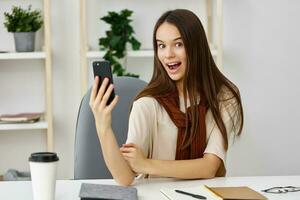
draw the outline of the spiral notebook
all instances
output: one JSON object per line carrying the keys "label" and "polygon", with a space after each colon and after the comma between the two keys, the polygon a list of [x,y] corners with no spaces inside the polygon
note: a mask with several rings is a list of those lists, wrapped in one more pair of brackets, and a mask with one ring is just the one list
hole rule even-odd
{"label": "spiral notebook", "polygon": [[[204,197],[206,197],[202,199],[209,200],[267,200],[267,198],[261,194],[254,190],[246,186],[236,187],[209,187],[205,185],[201,185],[199,186],[183,188],[163,188],[159,191],[167,198],[165,199],[174,200],[196,200],[197,198],[184,194],[176,192],[175,191],[175,190],[179,190],[190,193],[196,195],[200,195]],[[203,198],[199,198],[197,199],[201,199]]]}

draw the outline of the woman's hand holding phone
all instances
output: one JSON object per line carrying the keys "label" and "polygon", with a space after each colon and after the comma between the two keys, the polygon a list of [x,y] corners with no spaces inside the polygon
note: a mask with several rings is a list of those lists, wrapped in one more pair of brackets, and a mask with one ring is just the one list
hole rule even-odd
{"label": "woman's hand holding phone", "polygon": [[95,123],[98,134],[103,134],[109,130],[111,129],[111,113],[118,101],[119,97],[115,96],[111,103],[107,105],[107,102],[113,90],[113,83],[108,86],[109,82],[109,79],[105,77],[99,89],[99,91],[97,91],[98,86],[100,81],[98,76],[96,76],[95,79],[91,93],[90,100],[89,104],[93,113],[95,119]]}
{"label": "woman's hand holding phone", "polygon": [[98,137],[102,151],[103,157],[107,166],[115,180],[119,183],[121,183],[124,185],[129,185],[134,179],[134,174],[131,169],[129,165],[123,157],[120,151],[119,146],[115,137],[112,129],[112,125],[111,114],[118,101],[119,97],[115,96],[111,102],[107,105],[110,96],[114,88],[112,84],[109,84],[109,78],[105,78],[101,80],[101,84],[99,90],[97,88],[100,83],[100,78],[96,74],[94,83],[92,88],[90,100],[90,106],[92,110],[95,119],[95,123],[97,131]]}

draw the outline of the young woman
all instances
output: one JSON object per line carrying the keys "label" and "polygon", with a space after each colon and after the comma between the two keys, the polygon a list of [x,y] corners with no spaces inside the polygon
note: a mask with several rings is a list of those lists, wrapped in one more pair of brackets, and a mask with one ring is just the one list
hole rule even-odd
{"label": "young woman", "polygon": [[110,105],[106,105],[107,100],[113,88],[111,84],[105,92],[108,80],[104,80],[99,90],[96,89],[100,79],[96,77],[90,99],[90,103],[94,116],[99,139],[106,164],[116,181],[122,185],[130,185],[137,174],[143,174],[147,176],[172,177],[184,179],[211,178],[217,176],[225,176],[226,171],[224,165],[229,139],[233,132],[240,136],[243,125],[243,113],[240,95],[237,87],[222,74],[217,67],[211,54],[203,27],[197,16],[190,11],[182,9],[165,12],[158,20],[155,26],[153,35],[154,57],[154,72],[151,80],[145,89],[139,93],[135,100],[130,114],[128,135],[127,142],[119,150],[111,125],[111,113],[118,101],[117,95]]}

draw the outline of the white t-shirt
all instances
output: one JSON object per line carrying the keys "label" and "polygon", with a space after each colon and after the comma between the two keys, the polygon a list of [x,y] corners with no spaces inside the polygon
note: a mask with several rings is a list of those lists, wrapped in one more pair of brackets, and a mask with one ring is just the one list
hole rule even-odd
{"label": "white t-shirt", "polygon": [[[164,107],[159,104],[155,98],[151,97],[142,97],[134,102],[129,119],[128,137],[126,143],[134,143],[140,147],[146,157],[159,160],[175,160],[178,129],[172,121]],[[224,161],[224,165],[226,160],[226,151],[224,148],[222,134],[217,126],[209,108],[206,115],[206,139],[207,145],[204,152],[214,154]],[[222,120],[224,120],[228,135],[232,132],[232,120],[229,116],[233,116],[231,111],[232,107],[230,103],[226,103],[226,106],[221,103]],[[184,113],[184,103],[183,98],[180,98],[180,110]]]}

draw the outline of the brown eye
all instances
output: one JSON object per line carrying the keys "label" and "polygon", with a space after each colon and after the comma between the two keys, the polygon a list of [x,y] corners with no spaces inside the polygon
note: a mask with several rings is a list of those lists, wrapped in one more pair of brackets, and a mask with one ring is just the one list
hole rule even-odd
{"label": "brown eye", "polygon": [[183,46],[183,43],[182,42],[178,42],[174,45],[177,47],[179,47]]}
{"label": "brown eye", "polygon": [[165,46],[164,44],[158,44],[158,48],[162,49],[166,47]]}

